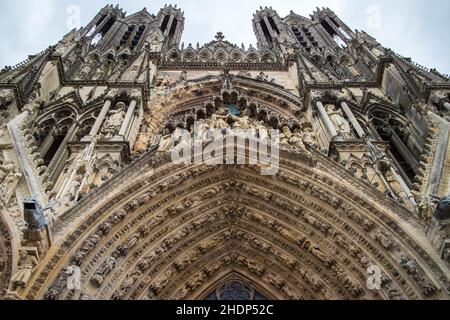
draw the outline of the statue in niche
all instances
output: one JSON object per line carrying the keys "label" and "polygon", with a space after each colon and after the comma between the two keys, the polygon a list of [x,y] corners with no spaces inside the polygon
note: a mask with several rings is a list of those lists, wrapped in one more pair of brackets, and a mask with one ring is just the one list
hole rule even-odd
{"label": "statue in niche", "polygon": [[354,62],[350,61],[346,61],[345,64],[347,68],[352,76],[359,80],[363,80],[363,78],[361,74],[357,68]]}
{"label": "statue in niche", "polygon": [[148,42],[149,44],[149,48],[151,52],[161,52],[162,48],[163,41],[160,40],[157,35],[156,35],[151,38],[152,39]]}
{"label": "statue in niche", "polygon": [[333,105],[327,105],[326,109],[329,116],[335,128],[338,133],[339,134],[345,137],[346,136],[350,136],[351,134],[351,130],[350,126],[348,122],[344,117],[341,110],[336,110],[335,106]]}
{"label": "statue in niche", "polygon": [[174,146],[174,140],[172,135],[169,130],[170,129],[165,128],[163,131],[163,137],[162,137],[158,148],[158,152],[167,152],[171,150]]}
{"label": "statue in niche", "polygon": [[25,287],[28,283],[34,271],[38,264],[37,258],[33,255],[25,250],[20,250],[19,255],[20,259],[18,265],[18,267],[16,272],[11,279],[12,287],[12,292],[16,292]]}
{"label": "statue in niche", "polygon": [[110,115],[108,119],[106,121],[103,127],[102,133],[105,135],[105,139],[110,139],[114,136],[118,134],[122,125],[123,121],[125,117],[125,113],[124,109],[125,105],[122,103],[118,103],[118,108],[119,109],[110,111]]}
{"label": "statue in niche", "polygon": [[80,189],[82,180],[83,180],[83,176],[81,175],[76,175],[73,179],[73,180],[69,182],[67,191],[65,195],[64,194],[65,200],[65,205],[69,207],[70,202],[75,201],[77,201],[77,196]]}
{"label": "statue in niche", "polygon": [[119,80],[128,63],[128,61],[124,59],[119,59],[119,61],[117,61],[112,72],[111,77],[110,75],[110,80]]}
{"label": "statue in niche", "polygon": [[104,60],[101,64],[100,66],[95,73],[92,79],[95,80],[99,80],[104,78],[106,74],[106,72],[109,68],[110,64],[108,61],[109,60]]}
{"label": "statue in niche", "polygon": [[88,59],[87,58],[83,67],[79,73],[77,77],[78,80],[82,79],[86,79],[95,66],[96,64],[96,62],[94,58],[90,57]]}

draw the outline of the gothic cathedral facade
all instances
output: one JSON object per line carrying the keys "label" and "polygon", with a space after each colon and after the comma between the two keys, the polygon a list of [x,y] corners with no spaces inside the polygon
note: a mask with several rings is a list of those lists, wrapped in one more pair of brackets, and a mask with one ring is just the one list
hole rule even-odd
{"label": "gothic cathedral facade", "polygon": [[[154,15],[145,9],[130,15],[111,5],[104,7],[86,27],[69,32],[59,43],[15,66],[2,69],[0,79],[0,299],[47,300],[208,299],[212,300],[305,299],[450,299],[450,78],[433,69],[429,70],[386,48],[365,32],[351,29],[329,8],[317,9],[308,19],[292,12],[283,19],[272,8],[262,8],[254,13],[253,24],[258,46],[235,45],[219,32],[213,41],[201,46],[181,43],[185,19],[181,9],[168,5]],[[265,163],[238,164],[232,161],[240,151],[245,156],[256,150],[250,142],[239,149],[235,140],[237,129],[248,129],[252,132],[279,132],[277,140],[265,135],[279,151],[278,170],[271,175],[260,174]],[[173,162],[174,149],[194,146],[175,136],[181,132],[199,136],[204,147],[223,138],[208,133],[215,128],[233,138],[224,145],[238,151],[225,159],[215,150],[214,161]],[[198,122],[204,130],[196,133]]]}

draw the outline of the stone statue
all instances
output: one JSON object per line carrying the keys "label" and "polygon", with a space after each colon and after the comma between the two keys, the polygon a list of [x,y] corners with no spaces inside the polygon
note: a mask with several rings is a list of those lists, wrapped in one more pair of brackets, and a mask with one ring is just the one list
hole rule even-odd
{"label": "stone statue", "polygon": [[305,149],[305,146],[303,142],[303,136],[299,128],[293,130],[295,131],[291,134],[290,143],[294,148],[299,149]]}
{"label": "stone statue", "polygon": [[184,82],[188,81],[187,80],[187,71],[185,70],[183,70],[180,75],[179,77],[179,81]]}
{"label": "stone statue", "polygon": [[158,152],[167,152],[171,150],[174,146],[174,141],[173,136],[167,128],[163,130],[163,137],[162,137],[158,148]]}
{"label": "stone statue", "polygon": [[106,72],[109,68],[110,64],[108,61],[109,60],[104,60],[100,66],[95,73],[93,77],[93,80],[99,80],[104,78],[106,74]]}
{"label": "stone statue", "polygon": [[102,133],[105,134],[105,139],[110,139],[114,136],[118,134],[121,128],[123,121],[125,117],[124,104],[118,104],[119,108],[115,110],[110,111],[110,115],[108,119],[106,121],[103,127]]}
{"label": "stone statue", "polygon": [[304,248],[315,257],[320,261],[327,267],[331,267],[333,265],[334,261],[327,256],[323,251],[318,248],[314,246],[308,241],[304,244]]}
{"label": "stone statue", "polygon": [[333,105],[327,105],[327,112],[337,132],[343,136],[352,134],[351,133],[351,129],[349,124],[347,120],[344,118],[341,110],[336,110],[335,106]]}
{"label": "stone statue", "polygon": [[318,147],[317,140],[316,136],[312,129],[313,128],[306,128],[303,133],[303,140],[304,144],[309,146],[313,148],[317,148]]}
{"label": "stone statue", "polygon": [[221,130],[230,128],[229,127],[229,125],[226,121],[230,118],[228,110],[223,107],[220,107],[217,111],[217,112],[212,115],[211,118],[212,127],[215,129],[221,129]]}
{"label": "stone statue", "polygon": [[94,67],[96,63],[96,61],[91,57],[89,57],[85,62],[84,66],[83,67],[77,76],[78,81],[79,80],[86,79]]}
{"label": "stone statue", "polygon": [[7,161],[5,162],[0,164],[0,184],[3,183],[7,176],[14,172],[15,168],[15,166],[13,162],[11,161]]}
{"label": "stone statue", "polygon": [[118,257],[117,253],[113,253],[113,255],[107,259],[97,271],[91,280],[91,283],[99,288],[103,283],[105,279],[105,278],[109,273],[113,271],[116,266],[116,260]]}
{"label": "stone statue", "polygon": [[280,142],[280,146],[286,146],[290,148],[298,149],[302,150],[306,149],[303,143],[303,138],[301,134],[297,132],[293,134],[289,128],[289,127],[285,126],[282,128],[282,132],[279,137]]}
{"label": "stone statue", "polygon": [[7,202],[10,194],[13,190],[15,186],[15,184],[22,176],[22,174],[18,172],[13,172],[8,174],[6,178],[0,184],[0,198],[4,199]]}
{"label": "stone statue", "polygon": [[84,178],[80,175],[77,175],[69,184],[68,193],[67,191],[66,198],[70,201],[77,201],[77,195],[80,189],[82,180]]}
{"label": "stone statue", "polygon": [[70,290],[81,290],[81,271],[79,266],[75,265],[72,265],[67,268],[66,273],[68,275],[67,282],[67,289]]}
{"label": "stone statue", "polygon": [[156,36],[155,36],[150,40],[149,44],[149,48],[151,52],[160,52],[162,48],[162,44],[163,42],[159,40],[160,39]]}
{"label": "stone statue", "polygon": [[14,292],[18,291],[27,285],[35,269],[38,264],[38,261],[36,257],[30,254],[24,250],[20,250],[19,254],[20,258],[18,265],[18,269],[17,270],[11,279],[12,287],[12,291]]}

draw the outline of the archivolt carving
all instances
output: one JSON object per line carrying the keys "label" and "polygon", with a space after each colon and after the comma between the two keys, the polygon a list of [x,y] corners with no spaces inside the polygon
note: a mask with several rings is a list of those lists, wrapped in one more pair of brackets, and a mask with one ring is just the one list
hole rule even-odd
{"label": "archivolt carving", "polygon": [[[3,217],[0,217],[0,298],[6,293],[12,273],[12,267],[13,262],[12,253],[12,240],[10,237],[10,231],[6,223],[3,221]],[[0,208],[0,214],[3,214],[3,212]]]}
{"label": "archivolt carving", "polygon": [[[294,165],[287,154],[283,154],[280,174],[274,178],[261,177],[256,167],[237,168],[229,166],[219,170],[206,166],[173,166],[165,158],[142,159],[136,165],[154,167],[154,171],[133,183],[122,182],[119,199],[114,195],[114,179],[105,187],[113,194],[102,202],[87,198],[57,226],[60,231],[78,223],[77,230],[61,245],[61,249],[45,263],[28,292],[28,298],[39,297],[65,299],[74,297],[64,287],[64,269],[74,262],[81,267],[85,290],[93,298],[169,299],[198,298],[218,280],[234,273],[242,274],[261,286],[270,297],[295,299],[302,298],[333,299],[384,298],[399,299],[443,296],[447,293],[440,288],[447,280],[437,272],[430,257],[422,250],[415,250],[418,246],[406,230],[399,225],[403,215],[388,214],[382,203],[369,203],[357,193],[350,194],[344,190],[345,185],[323,175],[319,166]],[[372,265],[380,266],[383,274],[383,287],[381,292],[372,292],[366,288],[367,268]],[[406,268],[401,256],[413,256],[421,266],[424,260],[430,267],[414,273]],[[344,175],[345,179],[364,190],[364,185],[353,182],[353,177]],[[81,221],[75,214],[90,216]],[[55,275],[60,272],[59,278],[48,278],[49,273]],[[133,170],[126,174],[133,180]],[[79,239],[78,234],[89,235]],[[47,294],[38,288],[47,288]]]}

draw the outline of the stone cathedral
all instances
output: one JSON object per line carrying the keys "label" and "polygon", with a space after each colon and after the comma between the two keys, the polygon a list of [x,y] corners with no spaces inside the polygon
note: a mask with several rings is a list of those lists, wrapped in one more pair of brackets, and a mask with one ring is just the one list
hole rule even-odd
{"label": "stone cathedral", "polygon": [[[185,20],[182,9],[167,5],[155,14],[146,9],[129,15],[120,8],[109,5],[103,8],[86,27],[69,32],[60,42],[14,66],[3,68],[0,75],[0,299],[37,300],[362,300],[450,299],[450,78],[434,69],[427,69],[383,46],[364,31],[353,31],[329,8],[318,9],[307,18],[292,12],[284,18],[271,8],[260,8],[252,17],[257,46],[236,45],[220,32],[207,45],[181,43]],[[251,143],[237,147],[235,129],[249,129],[261,138],[264,129],[280,132],[275,142],[279,149],[278,171],[272,175],[261,175],[262,163],[231,164],[239,150],[245,157],[255,150]],[[215,162],[173,162],[174,149],[193,146],[175,136],[181,131],[196,135],[195,123],[202,123],[201,147],[223,138],[207,133],[216,128],[228,133],[226,147],[237,152],[224,158],[217,150],[211,154]]]}

